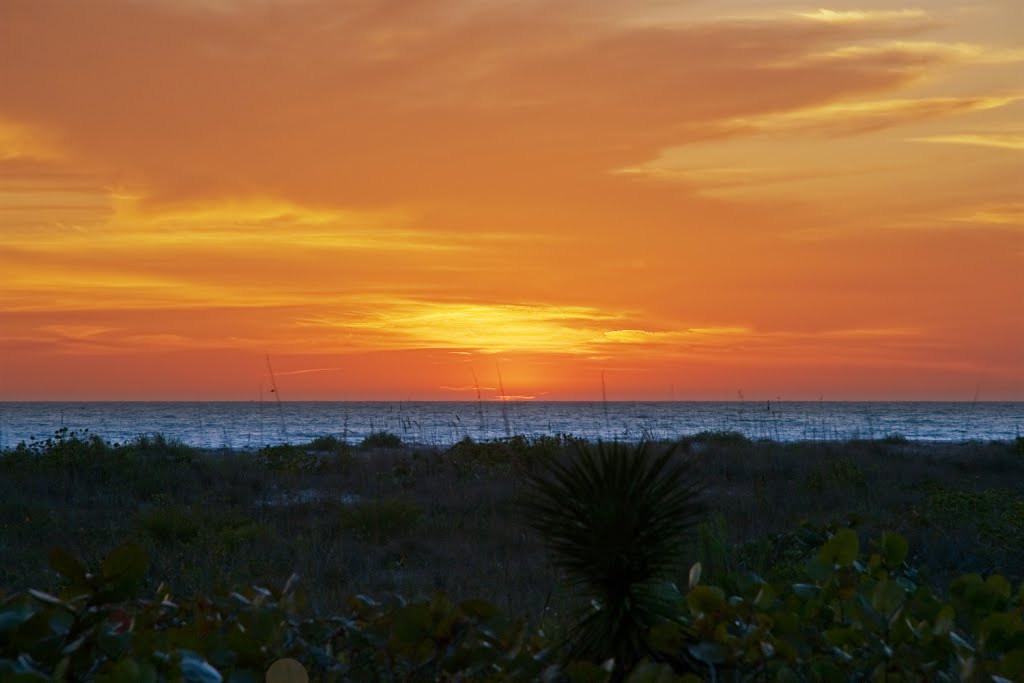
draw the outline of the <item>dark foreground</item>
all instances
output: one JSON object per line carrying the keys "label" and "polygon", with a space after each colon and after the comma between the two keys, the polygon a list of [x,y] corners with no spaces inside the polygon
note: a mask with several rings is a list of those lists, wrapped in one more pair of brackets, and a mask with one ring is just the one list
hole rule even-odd
{"label": "dark foreground", "polygon": [[[154,437],[116,448],[96,440],[64,434],[48,443],[0,455],[0,596],[32,588],[59,593],[69,582],[47,564],[51,548],[60,548],[92,567],[126,541],[146,552],[149,569],[137,579],[148,590],[163,580],[168,595],[227,594],[253,585],[284,586],[293,573],[301,577],[305,614],[327,614],[353,608],[352,595],[427,597],[442,592],[455,601],[478,598],[550,634],[566,629],[579,598],[551,565],[543,540],[523,522],[519,505],[523,469],[548,457],[572,457],[573,448],[559,437],[480,444],[465,442],[445,451],[406,447],[389,435],[377,435],[355,448],[328,437],[300,446],[280,446],[253,453],[199,451]],[[781,585],[804,579],[805,565],[830,538],[859,539],[864,564],[854,567],[846,549],[833,549],[836,571],[852,566],[874,581],[912,566],[912,579],[942,598],[960,590],[953,578],[970,573],[1002,575],[1016,589],[1024,577],[1024,454],[1020,443],[919,444],[900,440],[779,444],[719,433],[698,435],[674,444],[681,457],[692,457],[695,476],[705,484],[706,515],[697,527],[675,581],[682,588],[693,582],[691,563],[702,563],[701,584],[721,585],[726,592],[743,591],[735,576],[753,576]],[[868,540],[893,531],[906,538],[910,553],[894,560],[882,552],[882,565],[871,567]],[[677,672],[704,661],[692,653],[672,666]],[[1024,627],[1006,647],[1024,652]],[[699,605],[689,605],[695,619],[706,618]],[[762,644],[761,659],[776,655]],[[466,612],[457,618],[483,619]]]}

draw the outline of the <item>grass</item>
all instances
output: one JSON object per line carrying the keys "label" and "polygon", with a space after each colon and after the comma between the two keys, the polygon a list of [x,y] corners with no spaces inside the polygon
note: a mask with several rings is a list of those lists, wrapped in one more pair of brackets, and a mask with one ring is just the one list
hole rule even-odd
{"label": "grass", "polygon": [[[525,524],[518,506],[523,490],[519,468],[549,457],[573,458],[575,440],[555,436],[531,441],[520,436],[489,443],[462,442],[447,450],[406,447],[384,437],[353,449],[331,437],[249,453],[198,450],[155,436],[114,447],[86,434],[64,434],[38,445],[0,454],[0,541],[5,561],[0,564],[0,592],[55,588],[59,578],[47,568],[47,550],[58,545],[93,564],[125,540],[141,543],[152,558],[151,576],[169,580],[174,593],[202,592],[260,581],[281,586],[294,571],[303,577],[312,605],[328,609],[355,593],[425,595],[441,589],[456,598],[480,597],[536,623],[563,624],[580,596],[551,566],[547,548]],[[708,485],[702,500],[710,512],[684,549],[676,578],[684,586],[690,562],[700,560],[707,575],[747,569],[776,576],[799,564],[808,544],[801,540],[801,524],[844,523],[852,514],[865,538],[886,529],[903,533],[934,586],[944,591],[950,577],[967,572],[1001,573],[1017,585],[1024,577],[1024,549],[1018,541],[1024,529],[1024,495],[1007,484],[1024,480],[1024,461],[1018,443],[921,444],[894,440],[798,443],[753,442],[730,435],[707,435],[681,440],[678,450],[692,460],[693,476]]]}

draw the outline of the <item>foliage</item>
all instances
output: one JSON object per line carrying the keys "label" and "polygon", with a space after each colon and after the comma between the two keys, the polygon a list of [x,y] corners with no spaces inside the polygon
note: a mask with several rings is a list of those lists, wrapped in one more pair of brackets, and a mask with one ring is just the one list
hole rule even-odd
{"label": "foliage", "polygon": [[137,598],[148,564],[141,548],[129,545],[114,550],[93,573],[75,558],[57,549],[50,554],[51,566],[66,578],[67,588],[60,597],[33,590],[0,603],[0,676],[5,681],[89,681],[123,683],[185,680],[206,683],[262,680],[270,663],[287,656],[303,663],[315,681],[382,681],[489,680],[535,681],[549,665],[537,641],[521,624],[507,620],[492,605],[474,600],[456,604],[441,595],[414,603],[396,599],[386,605],[362,596],[353,597],[343,615],[309,619],[301,615],[303,600],[295,576],[280,590],[257,586],[223,595],[178,601],[159,587],[154,598]]}
{"label": "foliage", "polygon": [[730,594],[717,585],[696,585],[688,592],[679,620],[657,627],[656,644],[666,656],[688,655],[703,664],[703,674],[719,680],[795,680],[982,681],[1019,680],[1024,674],[1024,585],[1015,594],[1004,577],[963,576],[952,584],[952,602],[943,601],[921,582],[919,573],[907,564],[908,546],[903,537],[885,532],[862,554],[857,533],[849,528],[830,530],[823,545],[805,567],[802,579],[791,583],[770,583],[753,574],[737,576]]}
{"label": "foliage", "polygon": [[398,449],[402,448],[403,443],[400,437],[392,433],[384,431],[377,431],[369,434],[362,440],[359,446],[361,449],[368,450],[378,449],[383,450]]}
{"label": "foliage", "polygon": [[325,466],[325,460],[316,454],[308,453],[304,447],[290,444],[282,444],[271,446],[264,446],[258,453],[258,460],[262,465],[271,470],[286,472],[314,472],[322,470]]}
{"label": "foliage", "polygon": [[339,512],[341,528],[354,532],[361,539],[380,543],[408,533],[415,527],[422,515],[422,510],[414,504],[396,499],[387,499],[372,501],[361,501],[342,507]]}
{"label": "foliage", "polygon": [[753,573],[735,574],[716,584],[701,583],[701,565],[691,568],[689,589],[644,633],[650,656],[617,670],[618,659],[561,657],[557,645],[481,600],[453,602],[443,595],[409,602],[396,597],[383,602],[355,595],[338,615],[310,617],[295,575],[280,589],[255,586],[224,594],[177,600],[161,585],[152,597],[140,597],[149,562],[140,547],[119,546],[93,570],[62,550],[50,551],[50,566],[64,577],[59,596],[33,590],[0,601],[0,676],[5,681],[259,681],[271,663],[286,656],[300,661],[317,681],[422,681],[453,680],[605,682],[616,678],[634,683],[707,680],[728,681],[1010,681],[1024,678],[1024,584],[1016,590],[1002,576],[963,575],[952,583],[948,600],[934,595],[910,565],[907,541],[894,533],[883,533],[863,552],[855,529],[803,530],[804,535],[822,540],[796,580],[768,581]]}
{"label": "foliage", "polygon": [[577,635],[569,653],[573,657],[602,660],[613,657],[618,674],[629,670],[650,648],[647,635],[651,627],[670,614],[679,591],[668,581],[681,561],[685,537],[698,520],[700,486],[693,481],[690,461],[667,448],[658,453],[646,442],[634,447],[618,443],[599,442],[595,445],[578,445],[574,457],[567,460],[551,458],[541,462],[537,468],[524,475],[529,488],[524,503],[528,524],[543,535],[558,567],[565,573],[570,583],[593,599],[576,626]]}
{"label": "foliage", "polygon": [[322,452],[329,452],[333,453],[347,450],[348,444],[343,441],[336,436],[332,435],[321,435],[311,440],[308,447],[312,450]]}

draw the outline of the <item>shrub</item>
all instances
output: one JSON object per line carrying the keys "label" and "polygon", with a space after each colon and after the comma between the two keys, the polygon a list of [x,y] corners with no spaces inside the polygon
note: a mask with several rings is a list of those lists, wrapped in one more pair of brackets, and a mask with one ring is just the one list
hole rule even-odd
{"label": "shrub", "polygon": [[311,450],[323,452],[338,452],[346,450],[349,445],[334,435],[321,435],[310,441],[309,446]]}
{"label": "shrub", "polygon": [[171,503],[166,500],[159,500],[160,504],[147,510],[140,512],[139,517],[140,525],[154,541],[167,545],[177,542],[182,543],[188,543],[198,535],[201,527],[201,521],[189,508]]}
{"label": "shrub", "polygon": [[351,531],[361,538],[379,543],[407,534],[415,527],[422,515],[422,510],[413,503],[396,499],[386,499],[377,501],[362,501],[342,507],[340,511],[340,526]]}
{"label": "shrub", "polygon": [[258,452],[259,461],[266,467],[271,470],[291,472],[308,472],[322,469],[324,462],[317,456],[308,454],[303,447],[287,444],[272,446],[266,446]]}
{"label": "shrub", "polygon": [[383,431],[369,433],[362,441],[359,447],[366,450],[377,449],[385,450],[390,449],[402,449],[403,443],[400,437],[389,432]]}

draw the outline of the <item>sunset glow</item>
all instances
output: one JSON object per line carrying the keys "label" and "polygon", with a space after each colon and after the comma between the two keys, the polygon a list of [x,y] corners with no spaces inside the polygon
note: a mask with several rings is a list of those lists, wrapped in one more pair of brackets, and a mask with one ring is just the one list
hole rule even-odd
{"label": "sunset glow", "polygon": [[0,0],[0,400],[257,400],[271,357],[282,398],[348,400],[602,399],[621,400],[847,399],[1024,400],[1024,5],[1018,0],[924,0],[904,7],[879,0],[817,4],[740,0],[563,2],[320,0]]}

